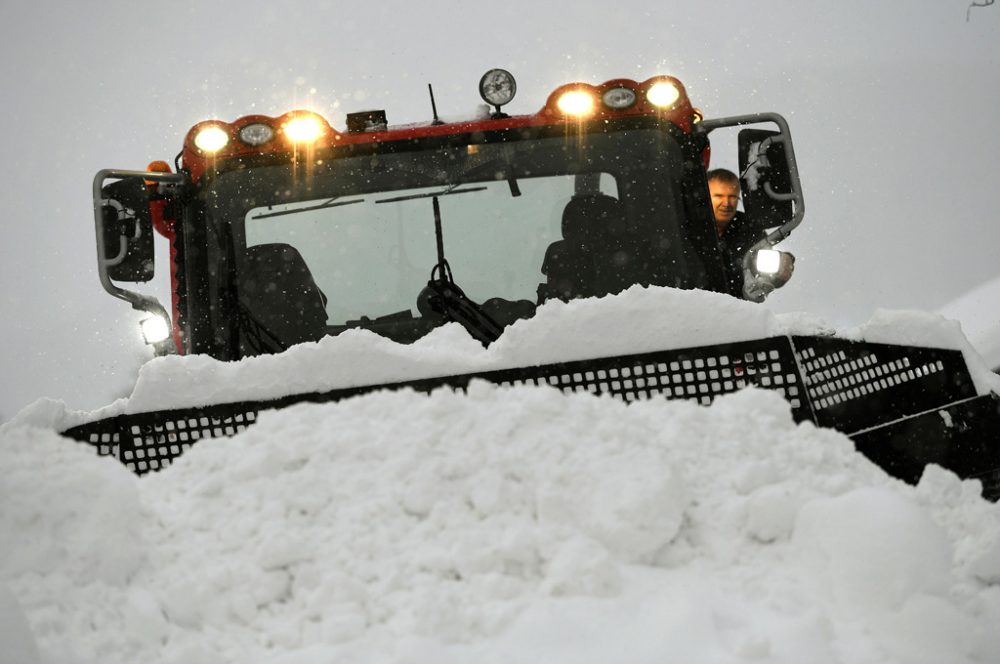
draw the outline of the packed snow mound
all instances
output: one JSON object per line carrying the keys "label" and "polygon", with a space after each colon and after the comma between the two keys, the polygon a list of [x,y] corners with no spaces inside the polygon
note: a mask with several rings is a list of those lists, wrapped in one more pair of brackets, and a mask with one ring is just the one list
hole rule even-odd
{"label": "packed snow mound", "polygon": [[802,662],[992,662],[1000,648],[1000,508],[979,498],[979,486],[932,467],[917,488],[892,480],[855,451],[848,438],[793,421],[787,404],[773,392],[751,389],[721,398],[711,406],[656,400],[632,403],[535,387],[501,388],[475,381],[466,395],[442,388],[427,396],[406,390],[263,413],[258,424],[234,438],[202,441],[164,471],[138,478],[86,447],[34,428],[5,427],[0,458],[0,587],[7,585],[35,634],[43,662],[254,662],[278,664],[325,662],[623,662],[627,661]]}
{"label": "packed snow mound", "polygon": [[560,362],[767,337],[780,332],[774,314],[756,305],[716,293],[636,286],[617,296],[576,300],[567,303],[556,300],[539,307],[534,318],[515,322],[486,350],[457,323],[447,324],[409,345],[399,344],[364,329],[352,330],[317,342],[300,344],[278,355],[256,357],[225,363],[205,357],[161,357],[143,366],[127,406],[128,412],[161,409],[166,394],[171,406],[194,406],[231,401],[268,399],[292,394]]}

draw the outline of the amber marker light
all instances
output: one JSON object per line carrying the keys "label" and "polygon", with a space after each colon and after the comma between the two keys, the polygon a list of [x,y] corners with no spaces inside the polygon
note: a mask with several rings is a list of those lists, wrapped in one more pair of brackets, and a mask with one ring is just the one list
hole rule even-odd
{"label": "amber marker light", "polygon": [[229,134],[222,127],[215,125],[211,125],[201,129],[196,135],[194,139],[195,146],[204,153],[208,154],[212,154],[219,151],[227,145],[229,141]]}
{"label": "amber marker light", "polygon": [[579,117],[585,117],[591,115],[595,109],[595,100],[593,94],[582,90],[572,90],[564,93],[560,96],[556,104],[557,108],[564,114]]}
{"label": "amber marker light", "polygon": [[294,117],[286,122],[283,126],[283,131],[286,137],[291,141],[295,143],[310,143],[315,141],[323,134],[324,130],[323,122],[315,115],[304,114]]}
{"label": "amber marker light", "polygon": [[[164,161],[160,160],[156,160],[149,163],[146,168],[147,172],[156,173],[172,173],[170,166]],[[147,186],[154,187],[157,183],[153,180],[145,179],[144,182]]]}

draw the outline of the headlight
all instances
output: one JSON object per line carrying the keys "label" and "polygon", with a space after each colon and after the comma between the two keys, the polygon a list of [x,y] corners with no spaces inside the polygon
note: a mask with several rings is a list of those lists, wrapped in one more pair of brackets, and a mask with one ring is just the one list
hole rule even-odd
{"label": "headlight", "polygon": [[301,115],[290,120],[283,126],[283,130],[286,136],[292,141],[296,143],[307,143],[315,141],[323,132],[323,126],[318,117],[311,115]]}
{"label": "headlight", "polygon": [[489,104],[498,107],[508,103],[512,100],[516,92],[516,83],[514,78],[508,71],[501,69],[491,69],[484,74],[479,83],[479,89],[482,99]]}
{"label": "headlight", "polygon": [[636,100],[636,95],[634,91],[625,87],[617,87],[606,91],[603,95],[602,99],[604,104],[610,108],[617,110],[625,109],[632,106]]}
{"label": "headlight", "polygon": [[269,125],[260,123],[255,123],[246,126],[240,129],[239,134],[240,140],[249,145],[254,146],[259,146],[271,140],[274,135],[274,131]]}
{"label": "headlight", "polygon": [[757,252],[755,262],[756,271],[760,274],[765,275],[773,275],[778,273],[781,265],[781,258],[782,252],[776,250],[762,249]]}
{"label": "headlight", "polygon": [[170,327],[168,321],[161,316],[157,315],[141,321],[140,326],[143,337],[147,344],[156,344],[166,340],[170,335]]}
{"label": "headlight", "polygon": [[220,150],[228,144],[229,140],[229,133],[219,126],[209,126],[200,130],[195,137],[194,142],[196,147],[203,152],[211,154]]}
{"label": "headlight", "polygon": [[660,108],[666,108],[672,106],[680,97],[680,92],[676,86],[669,82],[665,81],[661,81],[652,85],[647,92],[646,96],[649,102],[653,105]]}
{"label": "headlight", "polygon": [[557,107],[563,114],[582,117],[589,115],[594,112],[594,98],[592,94],[581,90],[575,90],[566,92],[560,96],[557,102]]}
{"label": "headlight", "polygon": [[770,249],[760,249],[746,257],[751,262],[746,266],[743,293],[744,298],[756,302],[761,302],[774,290],[783,286],[790,280],[794,267],[795,257],[791,253]]}

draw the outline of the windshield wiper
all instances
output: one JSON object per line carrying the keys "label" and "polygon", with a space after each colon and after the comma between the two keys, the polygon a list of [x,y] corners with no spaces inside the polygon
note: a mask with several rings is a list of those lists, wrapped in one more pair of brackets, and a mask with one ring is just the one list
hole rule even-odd
{"label": "windshield wiper", "polygon": [[384,203],[397,202],[416,199],[427,198],[434,198],[446,195],[460,194],[486,190],[486,186],[475,187],[463,189],[457,189],[461,185],[457,184],[447,187],[442,191],[417,194],[380,199],[375,201],[376,204]]}
{"label": "windshield wiper", "polygon": [[255,220],[295,214],[310,211],[354,204],[363,202],[366,199],[355,199],[347,201],[338,201],[338,196],[323,203],[316,205],[262,214],[257,215],[250,218]]}
{"label": "windshield wiper", "polygon": [[449,321],[456,322],[463,326],[471,336],[487,347],[501,335],[504,328],[485,312],[478,304],[471,300],[455,282],[449,265],[444,255],[443,238],[440,209],[437,195],[432,198],[437,249],[437,263],[432,270],[430,280],[418,296],[418,310],[423,314],[429,310]]}

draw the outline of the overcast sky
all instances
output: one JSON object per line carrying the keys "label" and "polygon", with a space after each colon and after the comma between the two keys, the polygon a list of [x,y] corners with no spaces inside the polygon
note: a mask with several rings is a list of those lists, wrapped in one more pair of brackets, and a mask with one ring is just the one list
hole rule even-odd
{"label": "overcast sky", "polygon": [[[228,121],[249,113],[278,114],[297,107],[315,107],[340,128],[348,111],[384,107],[392,124],[429,120],[426,83],[433,82],[441,115],[464,116],[479,103],[476,85],[484,70],[501,65],[519,80],[512,113],[536,112],[552,89],[566,82],[676,74],[707,117],[776,110],[790,121],[805,191],[806,219],[788,243],[798,257],[795,280],[768,302],[777,311],[811,311],[839,326],[863,322],[877,307],[934,309],[1000,273],[1000,221],[996,177],[1000,170],[1000,6],[974,10],[966,23],[966,0],[794,2],[579,2],[282,2],[42,2],[0,4],[0,81],[4,155],[0,162],[3,238],[0,248],[3,307],[0,418],[43,395],[61,399],[74,408],[93,409],[129,392],[137,367],[150,355],[136,333],[140,315],[104,293],[97,278],[90,190],[92,176],[101,168],[143,168],[151,159],[173,160],[190,125],[215,116]],[[734,167],[735,154],[716,149],[716,165]]]}

